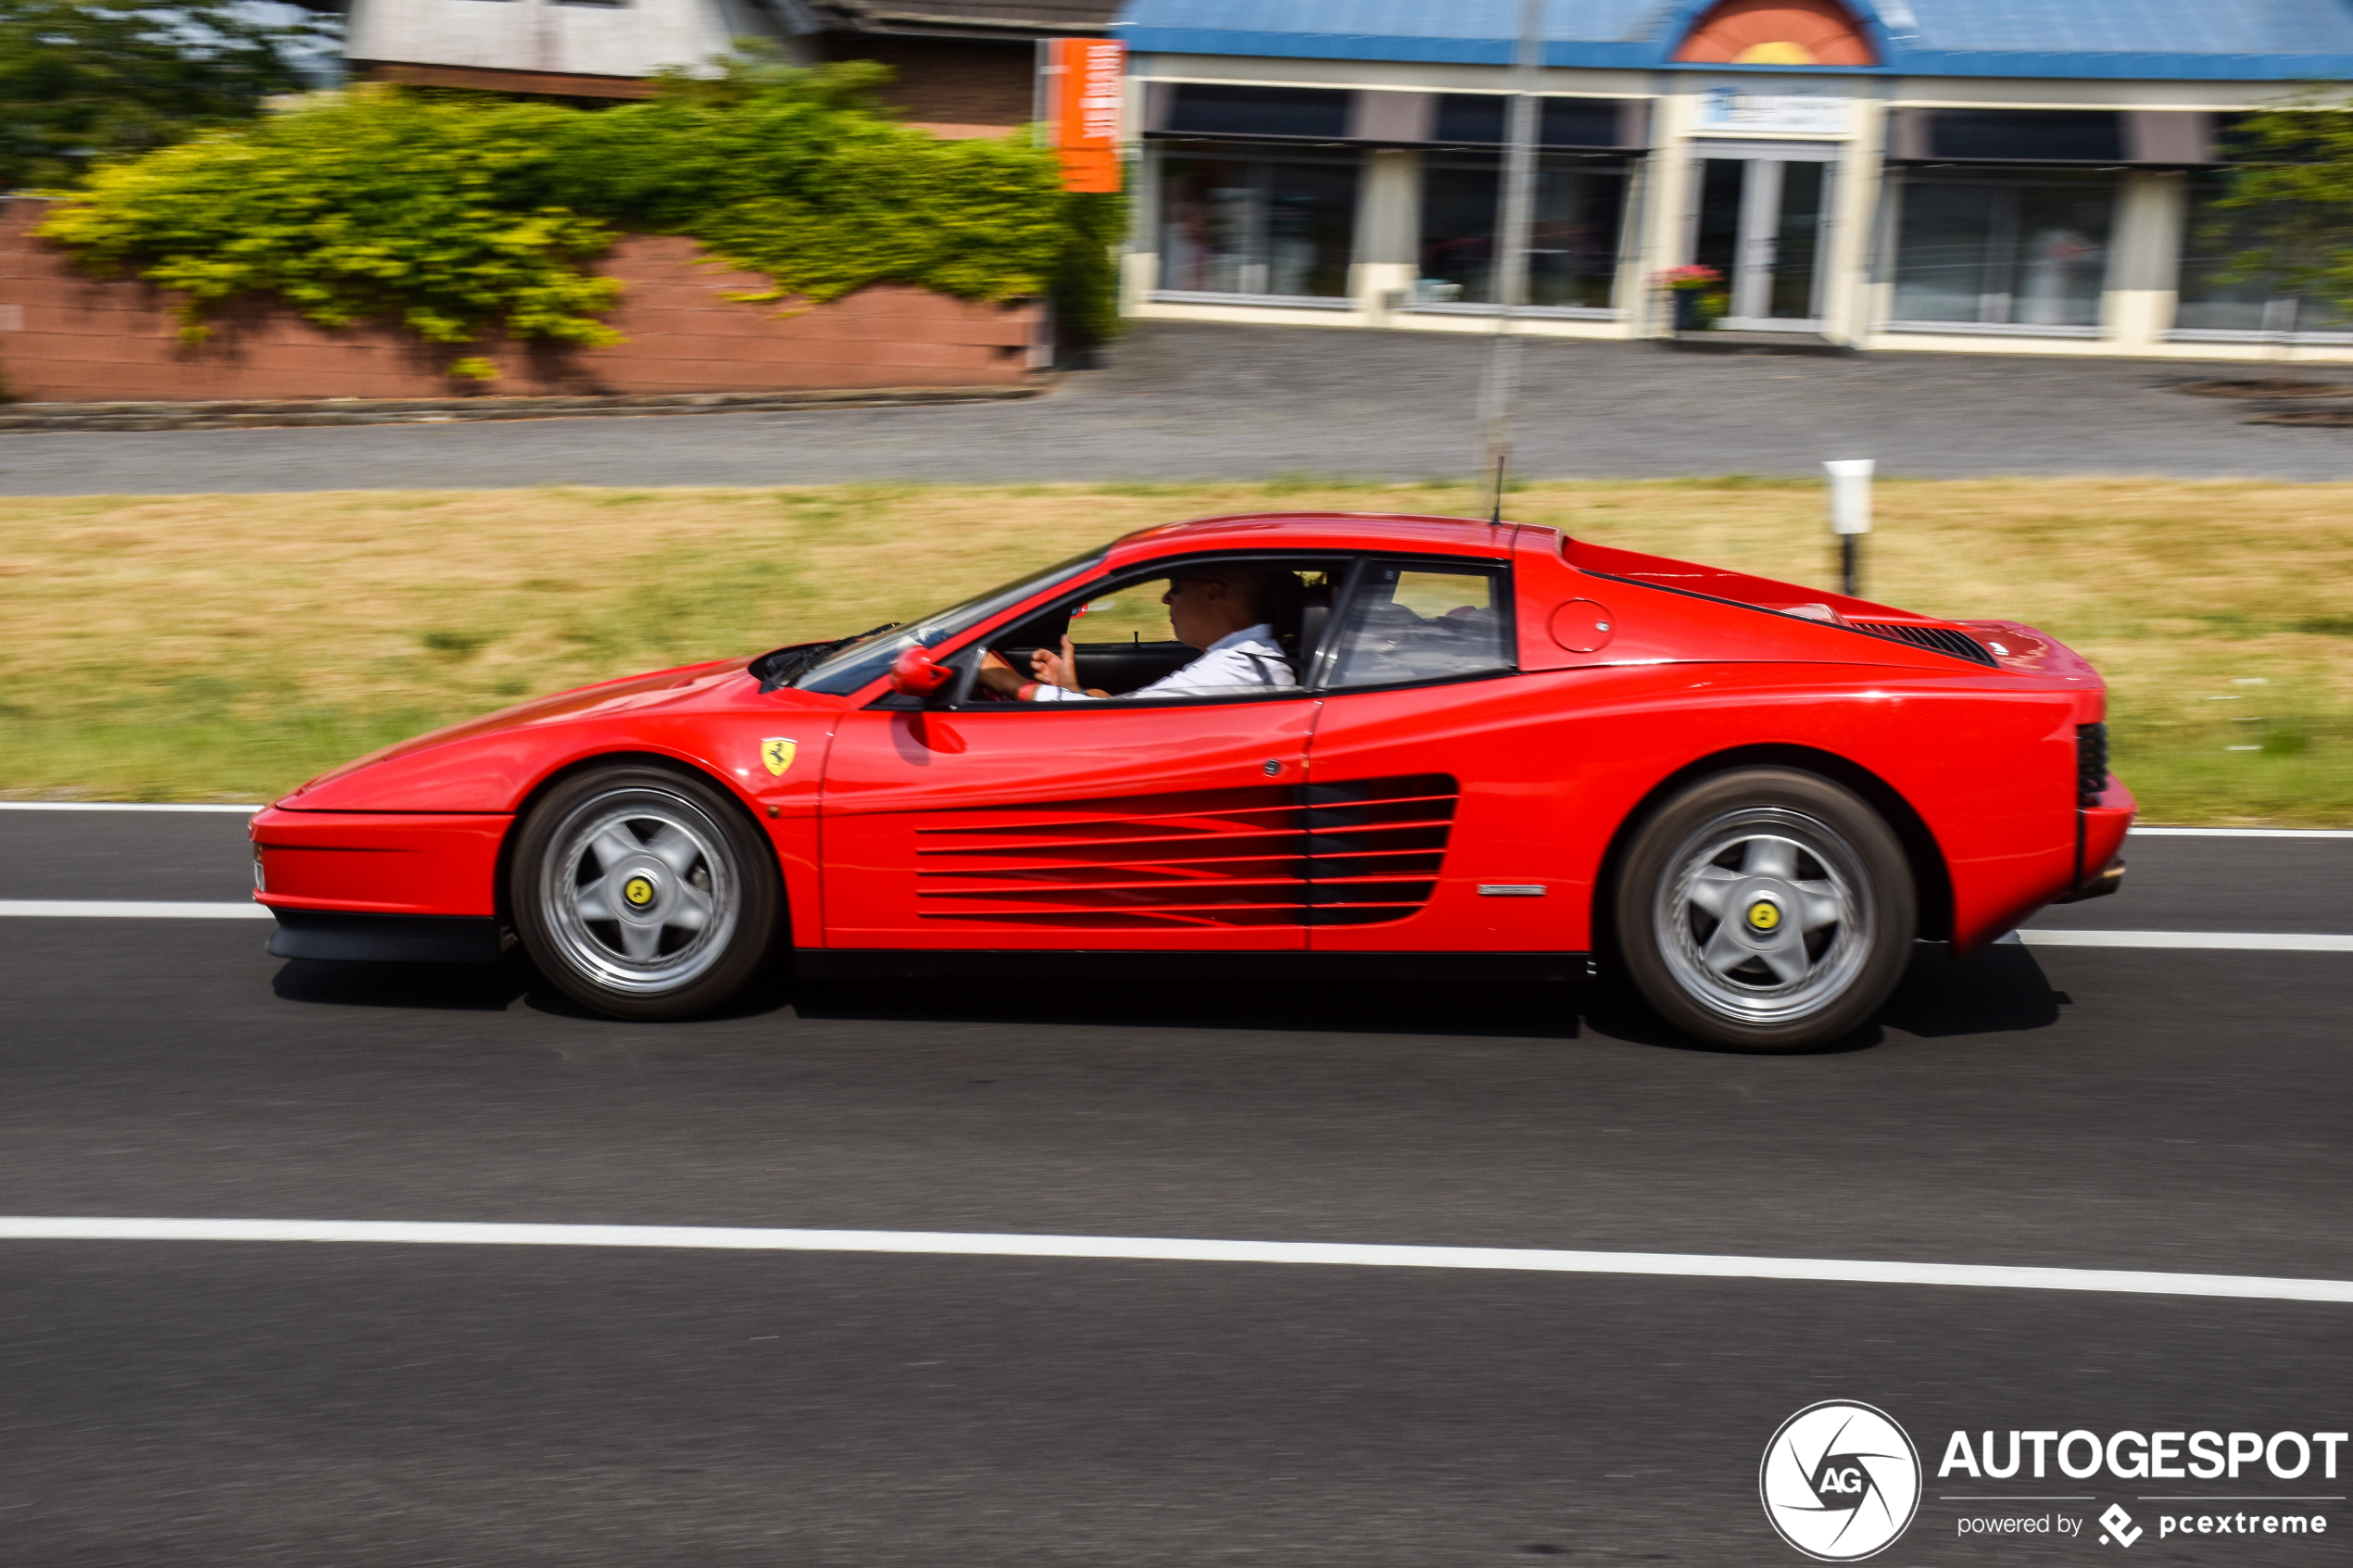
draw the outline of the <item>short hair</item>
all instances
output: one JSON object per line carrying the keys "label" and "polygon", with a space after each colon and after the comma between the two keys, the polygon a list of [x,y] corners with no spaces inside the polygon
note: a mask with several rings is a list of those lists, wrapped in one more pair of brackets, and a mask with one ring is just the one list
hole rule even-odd
{"label": "short hair", "polygon": [[1213,565],[1204,568],[1180,571],[1172,574],[1172,580],[1184,579],[1221,583],[1237,596],[1246,601],[1254,615],[1262,610],[1266,602],[1270,574],[1266,570],[1243,566]]}

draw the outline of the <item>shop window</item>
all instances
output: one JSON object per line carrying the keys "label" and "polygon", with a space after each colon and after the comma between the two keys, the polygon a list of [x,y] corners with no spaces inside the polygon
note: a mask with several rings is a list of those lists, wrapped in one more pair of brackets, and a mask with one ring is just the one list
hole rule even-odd
{"label": "shop window", "polygon": [[1168,125],[1170,132],[1214,136],[1278,136],[1337,139],[1346,136],[1351,93],[1336,90],[1189,83],[1176,85]]}
{"label": "shop window", "polygon": [[[1621,145],[1620,102],[1615,99],[1551,97],[1540,103],[1538,143],[1544,146],[1610,148]],[[1438,144],[1500,144],[1505,140],[1510,96],[1503,94],[1447,94],[1440,95],[1431,139]]]}
{"label": "shop window", "polygon": [[[1622,161],[1550,157],[1540,161],[1535,182],[1529,260],[1528,303],[1536,307],[1604,308],[1610,307],[1617,263],[1628,171]],[[1424,162],[1416,299],[1421,303],[1496,304],[1495,244],[1501,182],[1501,158],[1494,154],[1428,154]]]}
{"label": "shop window", "polygon": [[2047,175],[2008,178],[1917,178],[1902,193],[1893,316],[1896,324],[1946,323],[2079,330],[2097,327],[2117,190],[2115,177]]}
{"label": "shop window", "polygon": [[2326,304],[2304,299],[2285,288],[2276,277],[2260,274],[2241,275],[2234,264],[2240,256],[2261,244],[2258,216],[2246,210],[2220,207],[2218,204],[2228,189],[2226,178],[2217,172],[2193,176],[2183,230],[2174,331],[2188,332],[2216,332],[2233,335],[2319,332],[2335,334],[2353,331],[2353,322]]}
{"label": "shop window", "polygon": [[1167,291],[1334,299],[1347,296],[1360,170],[1355,157],[1322,158],[1231,149],[1171,149],[1161,165],[1161,288]]}

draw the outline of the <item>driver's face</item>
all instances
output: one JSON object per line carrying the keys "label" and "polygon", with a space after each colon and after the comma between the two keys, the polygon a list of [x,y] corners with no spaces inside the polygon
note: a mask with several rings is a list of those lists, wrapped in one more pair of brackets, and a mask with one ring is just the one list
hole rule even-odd
{"label": "driver's face", "polygon": [[1168,608],[1172,631],[1176,641],[1190,646],[1202,647],[1216,640],[1216,634],[1204,634],[1215,621],[1212,608],[1225,585],[1204,578],[1173,577],[1162,601]]}

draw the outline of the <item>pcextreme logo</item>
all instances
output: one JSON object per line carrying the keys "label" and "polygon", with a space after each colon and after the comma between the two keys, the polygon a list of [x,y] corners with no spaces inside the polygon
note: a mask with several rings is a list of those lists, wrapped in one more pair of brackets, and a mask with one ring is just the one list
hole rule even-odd
{"label": "pcextreme logo", "polygon": [[1760,1495],[1768,1521],[1789,1545],[1817,1562],[1846,1562],[1869,1558],[1898,1540],[1912,1522],[1922,1497],[1922,1466],[1917,1450],[1904,1429],[1884,1412],[1866,1404],[1831,1400],[1811,1405],[1784,1421],[1767,1446],[1759,1472]]}

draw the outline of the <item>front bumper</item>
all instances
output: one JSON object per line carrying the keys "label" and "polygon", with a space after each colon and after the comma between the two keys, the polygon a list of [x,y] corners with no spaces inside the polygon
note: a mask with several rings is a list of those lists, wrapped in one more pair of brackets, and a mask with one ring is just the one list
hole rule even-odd
{"label": "front bumper", "polygon": [[279,908],[271,909],[279,924],[266,950],[277,958],[337,961],[481,964],[497,962],[504,941],[500,922],[491,917],[382,914]]}

